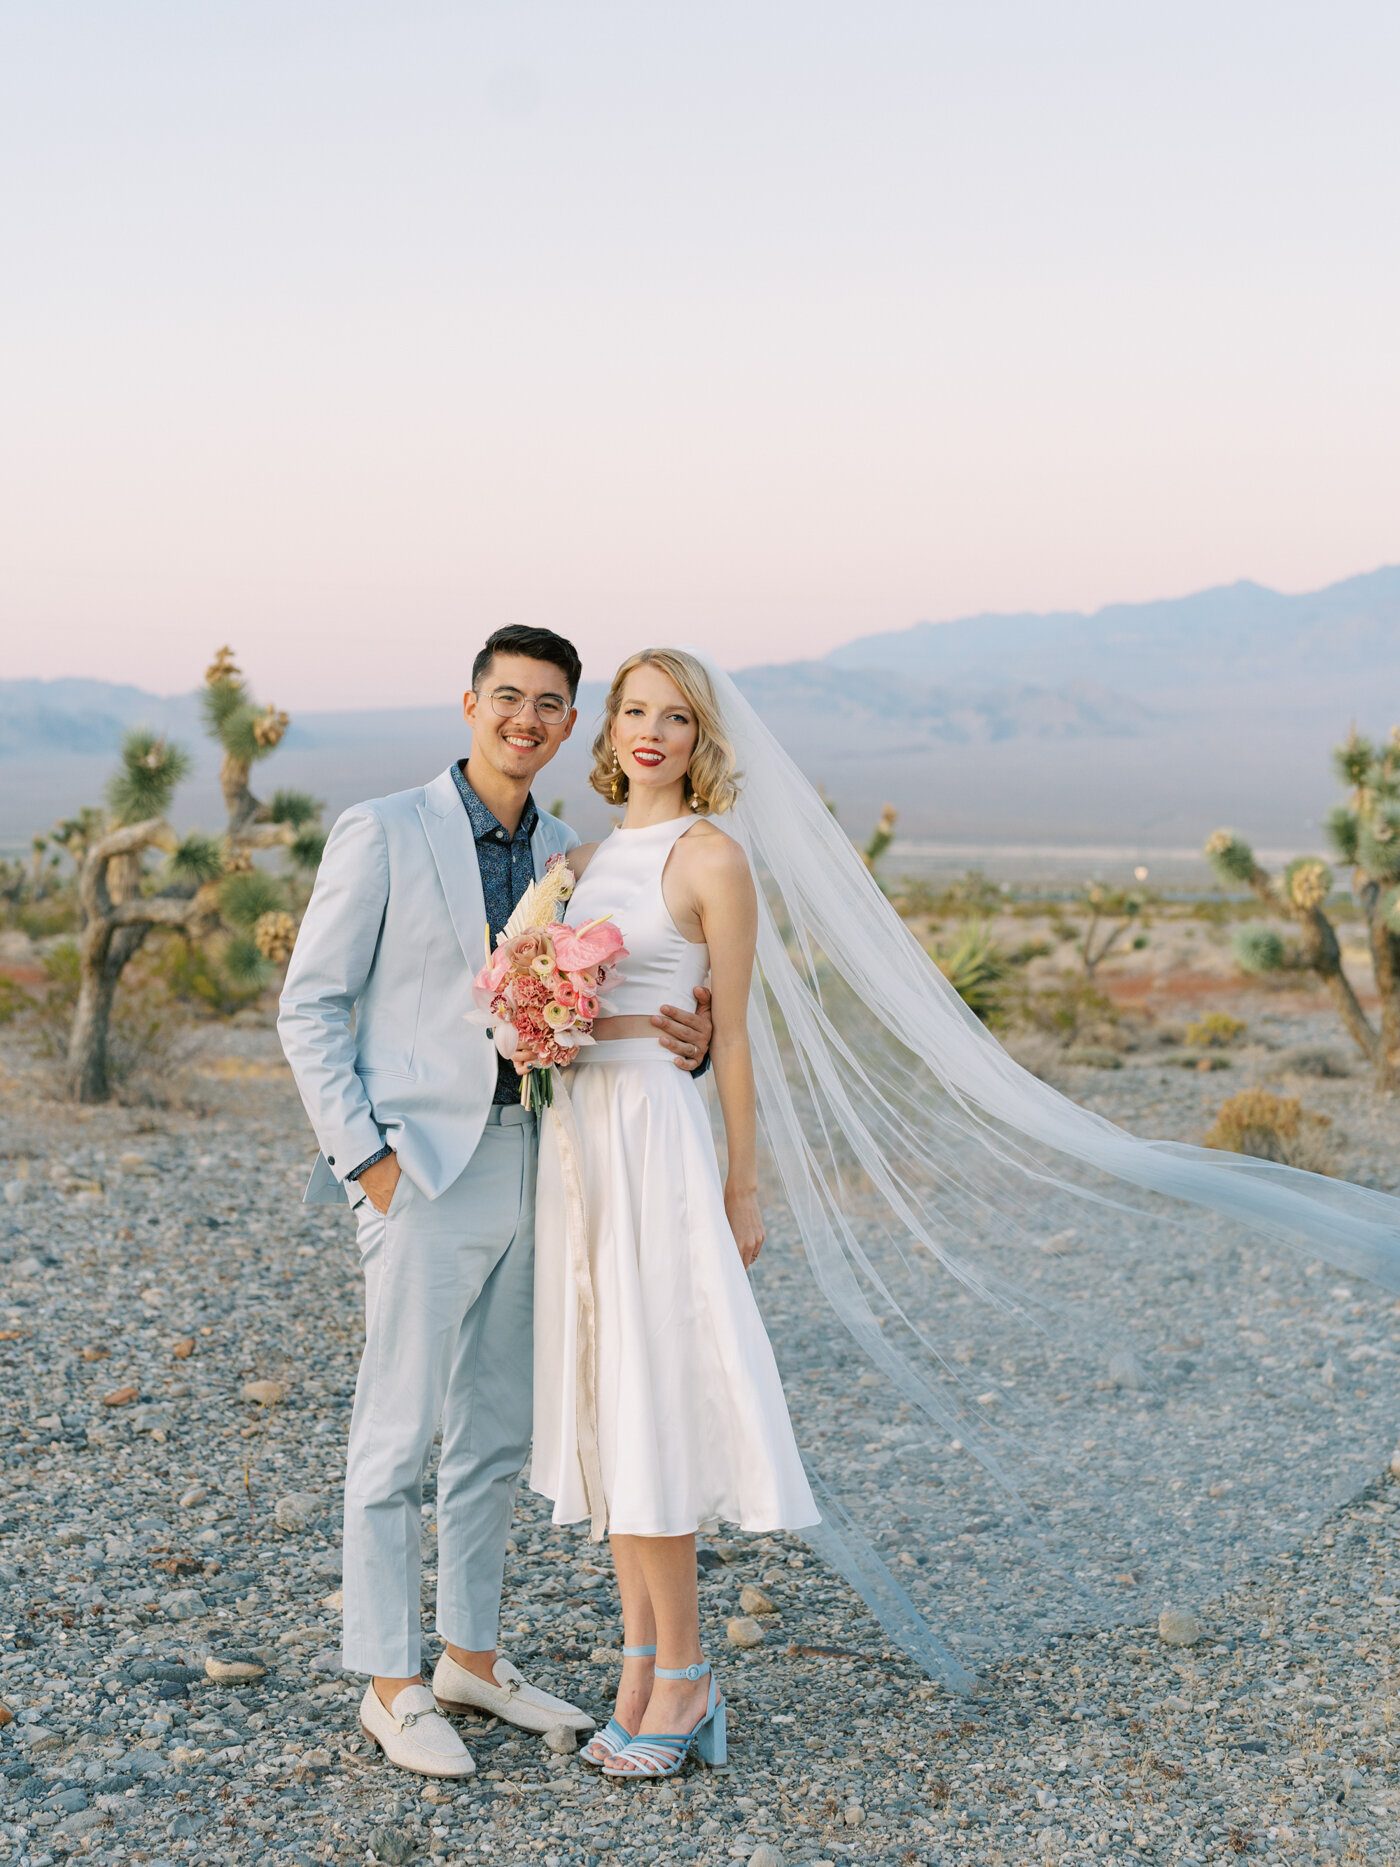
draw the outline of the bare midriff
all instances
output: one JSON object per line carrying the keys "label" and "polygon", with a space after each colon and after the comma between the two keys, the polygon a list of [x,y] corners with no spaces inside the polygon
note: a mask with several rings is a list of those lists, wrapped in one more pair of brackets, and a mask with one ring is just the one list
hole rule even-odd
{"label": "bare midriff", "polygon": [[650,1037],[660,1041],[660,1031],[652,1024],[650,1015],[603,1016],[595,1020],[592,1033],[596,1041],[603,1042],[644,1037]]}

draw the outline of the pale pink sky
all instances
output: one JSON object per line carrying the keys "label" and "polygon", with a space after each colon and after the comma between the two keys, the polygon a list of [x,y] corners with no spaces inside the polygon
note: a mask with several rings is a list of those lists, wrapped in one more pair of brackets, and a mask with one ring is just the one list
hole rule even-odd
{"label": "pale pink sky", "polygon": [[594,676],[642,641],[701,639],[732,665],[818,653],[851,636],[984,609],[1077,607],[1174,594],[1243,576],[1298,590],[1400,559],[1400,138],[1394,106],[1400,11],[1387,4],[979,4],[789,0],[679,8],[632,0],[522,7],[315,0],[221,8],[79,0],[0,15],[0,676],[83,674],[184,691],[228,639],[263,693],[295,708],[423,702],[460,687],[472,650],[493,625],[528,620],[571,633]]}

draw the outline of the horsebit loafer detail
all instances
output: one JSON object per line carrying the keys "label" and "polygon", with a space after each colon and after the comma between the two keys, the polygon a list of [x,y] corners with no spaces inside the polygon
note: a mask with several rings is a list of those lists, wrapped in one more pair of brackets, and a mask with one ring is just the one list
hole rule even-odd
{"label": "horsebit loafer detail", "polygon": [[392,1710],[385,1708],[371,1681],[360,1707],[360,1724],[366,1736],[380,1747],[388,1761],[409,1771],[437,1778],[464,1778],[474,1774],[475,1763],[458,1734],[438,1710],[431,1691],[422,1684],[406,1687],[396,1696]]}
{"label": "horsebit loafer detail", "polygon": [[438,1660],[433,1677],[433,1696],[441,1711],[493,1716],[539,1735],[562,1726],[578,1732],[592,1731],[595,1721],[578,1707],[526,1682],[510,1660],[499,1656],[494,1664],[495,1685],[458,1664],[445,1651]]}

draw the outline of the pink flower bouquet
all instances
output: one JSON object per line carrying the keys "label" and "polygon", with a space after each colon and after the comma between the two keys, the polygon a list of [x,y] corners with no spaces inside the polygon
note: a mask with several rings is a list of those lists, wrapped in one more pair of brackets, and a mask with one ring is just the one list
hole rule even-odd
{"label": "pink flower bouquet", "polygon": [[580,1047],[593,1043],[592,1024],[604,1007],[601,993],[626,952],[620,931],[606,918],[573,929],[553,917],[573,892],[575,878],[560,855],[551,858],[544,875],[526,891],[473,984],[474,1011],[470,1019],[493,1030],[497,1051],[511,1060],[521,1078],[521,1104],[536,1111],[553,1104],[553,1069],[574,1063]]}

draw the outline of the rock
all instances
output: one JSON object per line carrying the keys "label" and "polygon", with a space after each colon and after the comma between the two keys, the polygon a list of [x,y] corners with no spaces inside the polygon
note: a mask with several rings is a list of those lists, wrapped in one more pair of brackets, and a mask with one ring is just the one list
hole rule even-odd
{"label": "rock", "polygon": [[369,1848],[376,1858],[390,1867],[403,1867],[412,1860],[416,1851],[415,1841],[407,1831],[385,1825],[371,1831],[369,1837]]}
{"label": "rock", "polygon": [[339,1613],[343,1611],[343,1591],[338,1589],[322,1599],[320,1604],[322,1608],[330,1612]]}
{"label": "rock", "polygon": [[776,1849],[764,1842],[760,1842],[749,1857],[748,1867],[783,1867],[782,1857]]}
{"label": "rock", "polygon": [[274,1519],[279,1528],[291,1532],[306,1531],[324,1512],[323,1501],[314,1494],[299,1492],[286,1495],[279,1499],[274,1508]]}
{"label": "rock", "polygon": [[339,1674],[343,1669],[340,1649],[331,1649],[315,1654],[308,1663],[308,1667],[311,1672],[321,1674]]}
{"label": "rock", "polygon": [[768,1615],[776,1612],[775,1604],[766,1592],[761,1588],[751,1584],[745,1584],[740,1590],[739,1605],[744,1615]]}
{"label": "rock", "polygon": [[140,1778],[164,1774],[168,1767],[166,1759],[158,1752],[142,1745],[129,1751],[122,1761],[124,1770],[132,1775]]}
{"label": "rock", "polygon": [[81,1351],[82,1359],[87,1362],[95,1362],[109,1357],[110,1349],[104,1344],[90,1344]]}
{"label": "rock", "polygon": [[144,1404],[134,1408],[129,1417],[129,1424],[135,1432],[148,1432],[158,1436],[168,1432],[172,1424],[171,1416],[163,1406],[155,1404]]}
{"label": "rock", "polygon": [[48,1805],[61,1813],[70,1814],[87,1807],[88,1799],[85,1791],[77,1786],[61,1790],[52,1797]]}
{"label": "rock", "polygon": [[1160,1613],[1158,1625],[1159,1637],[1164,1644],[1183,1646],[1193,1646],[1201,1640],[1204,1631],[1196,1612],[1188,1608],[1174,1608],[1168,1607]]}
{"label": "rock", "polygon": [[1055,1233],[1042,1240],[1041,1249],[1045,1254],[1055,1256],[1066,1255],[1073,1251],[1078,1234],[1076,1230],[1072,1228]]}
{"label": "rock", "polygon": [[207,1605],[198,1591],[192,1588],[173,1590],[161,1598],[160,1606],[168,1617],[175,1620],[181,1620],[197,1618],[207,1612]]}
{"label": "rock", "polygon": [[577,1749],[577,1736],[573,1729],[563,1724],[551,1728],[545,1735],[544,1740],[546,1748],[556,1755],[572,1755]]}
{"label": "rock", "polygon": [[42,1275],[43,1267],[38,1258],[31,1254],[14,1264],[13,1272],[16,1277],[28,1279]]}
{"label": "rock", "polygon": [[104,1809],[86,1807],[69,1815],[58,1824],[54,1833],[68,1837],[86,1835],[108,1824],[112,1818]]}
{"label": "rock", "polygon": [[865,1821],[865,1813],[863,1807],[858,1803],[853,1802],[846,1805],[843,1811],[843,1818],[846,1825],[852,1827],[858,1827],[863,1825]]}
{"label": "rock", "polygon": [[1144,1391],[1149,1385],[1146,1373],[1138,1359],[1129,1351],[1120,1351],[1111,1358],[1108,1365],[1108,1379],[1115,1388],[1127,1391]]}
{"label": "rock", "polygon": [[748,1616],[741,1616],[729,1620],[726,1625],[727,1637],[731,1645],[741,1648],[752,1648],[763,1644],[765,1637],[764,1631],[756,1620]]}
{"label": "rock", "polygon": [[187,1336],[179,1339],[172,1344],[171,1352],[173,1357],[181,1360],[189,1358],[193,1353],[197,1340],[192,1336]]}
{"label": "rock", "polygon": [[63,1740],[60,1734],[40,1725],[36,1724],[21,1728],[19,1739],[28,1755],[36,1754],[61,1747]]}
{"label": "rock", "polygon": [[1400,1479],[1400,1448],[1391,1455],[1389,1465],[1389,1469],[1392,1476]]}
{"label": "rock", "polygon": [[199,1485],[195,1485],[185,1492],[181,1497],[179,1501],[181,1509],[191,1509],[207,1501],[208,1493],[205,1487]]}
{"label": "rock", "polygon": [[102,1405],[108,1407],[117,1407],[127,1405],[139,1398],[139,1387],[135,1385],[127,1385],[110,1392],[102,1397]]}
{"label": "rock", "polygon": [[287,1388],[283,1383],[271,1380],[256,1380],[244,1384],[240,1390],[242,1399],[265,1406],[275,1405],[286,1398]]}
{"label": "rock", "polygon": [[6,1704],[0,1701],[0,1729],[8,1725],[13,1721],[14,1714]]}
{"label": "rock", "polygon": [[24,1202],[29,1194],[29,1184],[27,1180],[15,1179],[6,1183],[4,1190],[5,1202],[10,1205],[17,1205]]}
{"label": "rock", "polygon": [[267,1668],[256,1655],[248,1651],[224,1650],[207,1656],[204,1663],[205,1673],[209,1679],[221,1683],[236,1683],[256,1681],[266,1676]]}

